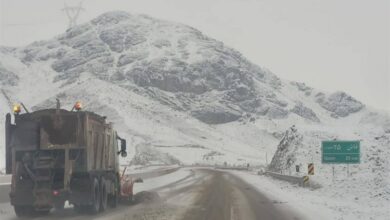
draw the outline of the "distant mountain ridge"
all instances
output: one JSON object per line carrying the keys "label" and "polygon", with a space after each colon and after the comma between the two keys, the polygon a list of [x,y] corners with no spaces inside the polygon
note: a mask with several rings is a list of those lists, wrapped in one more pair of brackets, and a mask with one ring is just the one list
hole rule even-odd
{"label": "distant mountain ridge", "polygon": [[[162,103],[166,99],[175,100],[174,108],[190,111],[193,116],[206,123],[224,123],[237,120],[247,113],[273,118],[285,118],[289,113],[294,113],[314,122],[319,121],[315,113],[298,100],[286,100],[279,92],[284,83],[278,77],[268,70],[251,63],[238,52],[226,46],[220,42],[203,35],[200,31],[185,25],[158,20],[144,15],[134,15],[120,11],[106,13],[89,22],[70,29],[64,34],[52,40],[36,42],[24,48],[19,48],[9,53],[18,57],[27,66],[33,63],[47,63],[55,72],[54,82],[60,82],[64,86],[72,83],[82,74],[87,72],[100,79],[125,87],[135,85],[142,88],[156,88],[160,94],[149,94],[156,99],[160,99],[167,91],[175,97],[164,97]],[[304,84],[295,83],[298,89],[304,91],[306,95],[310,96],[333,117],[344,117],[362,109],[364,105],[347,94],[339,92],[328,96],[322,93],[310,93],[313,89],[305,88]],[[17,82],[18,76],[0,66],[0,76],[4,82],[14,86]]]}

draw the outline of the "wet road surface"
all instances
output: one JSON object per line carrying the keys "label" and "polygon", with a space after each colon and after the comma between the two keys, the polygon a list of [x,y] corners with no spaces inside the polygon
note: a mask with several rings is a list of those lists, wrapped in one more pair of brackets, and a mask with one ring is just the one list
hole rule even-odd
{"label": "wet road surface", "polygon": [[186,212],[182,218],[184,220],[264,220],[276,220],[299,219],[292,214],[285,211],[278,207],[284,203],[271,200],[260,193],[253,189],[253,187],[231,174],[224,172],[208,170],[203,170],[206,174],[212,176],[200,186],[198,195],[196,197],[193,206]]}
{"label": "wet road surface", "polygon": [[[178,176],[166,185],[151,188],[144,198],[138,198],[136,204],[128,205],[122,205],[115,209],[109,209],[105,212],[97,215],[80,214],[74,213],[71,206],[61,211],[53,211],[47,216],[36,217],[27,219],[42,220],[87,220],[85,219],[105,220],[214,220],[300,220],[297,214],[286,208],[288,204],[284,202],[272,200],[257,191],[249,184],[228,172],[220,171],[212,169],[186,169],[185,176]],[[7,203],[0,204],[0,220],[17,220],[18,218],[14,215],[12,207]]]}

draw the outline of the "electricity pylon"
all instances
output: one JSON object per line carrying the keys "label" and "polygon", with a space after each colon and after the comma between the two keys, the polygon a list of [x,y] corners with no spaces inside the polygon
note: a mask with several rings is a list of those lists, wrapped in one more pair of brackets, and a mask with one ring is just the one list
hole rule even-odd
{"label": "electricity pylon", "polygon": [[66,14],[69,20],[69,28],[71,28],[77,25],[77,20],[81,12],[86,10],[82,7],[82,2],[80,2],[78,6],[68,6],[65,1],[64,3],[64,8],[62,9]]}

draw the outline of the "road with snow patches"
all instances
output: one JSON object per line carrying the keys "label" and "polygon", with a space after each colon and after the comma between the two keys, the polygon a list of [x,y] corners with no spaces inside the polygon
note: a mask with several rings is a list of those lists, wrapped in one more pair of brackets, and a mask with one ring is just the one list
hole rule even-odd
{"label": "road with snow patches", "polygon": [[[144,177],[144,182],[135,186],[136,195],[134,204],[130,205],[122,205],[115,209],[110,209],[103,213],[97,215],[81,214],[76,214],[69,205],[64,210],[56,211],[52,211],[48,216],[34,217],[28,219],[41,220],[50,220],[54,219],[69,220],[82,220],[86,219],[105,220],[111,219],[126,220],[240,220],[297,220],[301,219],[297,214],[284,208],[285,204],[267,197],[252,186],[230,172],[222,171],[214,169],[196,168],[171,168],[169,169],[161,169],[144,173],[133,174]],[[15,215],[12,207],[9,203],[8,198],[9,185],[0,185],[0,219],[5,220],[14,220],[18,219]]]}

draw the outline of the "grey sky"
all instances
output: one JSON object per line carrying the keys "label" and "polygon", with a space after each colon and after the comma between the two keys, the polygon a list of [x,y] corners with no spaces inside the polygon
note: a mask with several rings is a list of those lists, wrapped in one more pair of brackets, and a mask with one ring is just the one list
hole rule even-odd
{"label": "grey sky", "polygon": [[[390,110],[390,6],[387,0],[251,0],[85,0],[83,4],[86,10],[80,17],[80,24],[104,12],[114,10],[123,10],[135,13],[141,13],[190,25],[238,50],[252,61],[271,70],[282,78],[304,82],[313,87],[327,91],[343,90],[367,104],[377,108]],[[61,10],[64,4],[64,0],[1,0],[1,33],[0,44],[10,46],[24,45],[36,40],[48,39],[63,32],[67,26],[67,18]],[[67,0],[69,5],[78,4],[78,0]]]}

